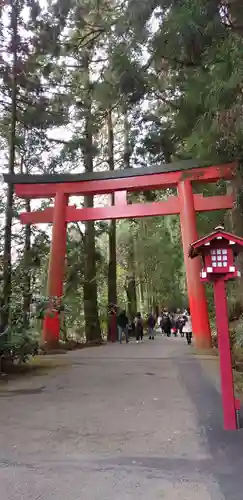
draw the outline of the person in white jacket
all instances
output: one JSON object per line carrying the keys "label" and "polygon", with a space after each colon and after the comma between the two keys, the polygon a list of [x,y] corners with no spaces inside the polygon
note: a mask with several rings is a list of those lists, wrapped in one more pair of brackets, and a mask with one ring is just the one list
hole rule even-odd
{"label": "person in white jacket", "polygon": [[185,324],[182,331],[186,334],[186,337],[188,345],[191,345],[192,339],[192,325],[190,312],[189,308],[186,313],[183,316],[183,317],[185,320]]}

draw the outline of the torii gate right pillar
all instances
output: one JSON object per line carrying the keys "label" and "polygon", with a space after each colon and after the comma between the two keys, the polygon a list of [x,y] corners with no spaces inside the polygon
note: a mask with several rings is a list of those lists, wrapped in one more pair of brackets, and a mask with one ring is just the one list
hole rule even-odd
{"label": "torii gate right pillar", "polygon": [[178,192],[180,203],[180,217],[181,231],[184,255],[184,259],[186,271],[187,285],[193,332],[195,339],[197,348],[204,349],[210,348],[212,344],[211,335],[205,289],[204,285],[200,280],[200,270],[201,272],[200,258],[190,259],[188,254],[190,244],[198,239],[196,223],[196,212],[195,210],[192,186],[190,180],[185,180],[178,183]]}

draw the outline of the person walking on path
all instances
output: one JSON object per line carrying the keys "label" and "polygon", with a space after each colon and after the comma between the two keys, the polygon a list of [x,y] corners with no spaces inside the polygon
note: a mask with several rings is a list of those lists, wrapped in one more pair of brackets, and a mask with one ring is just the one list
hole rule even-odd
{"label": "person walking on path", "polygon": [[184,323],[183,330],[182,330],[185,335],[186,333],[186,337],[188,345],[191,345],[192,339],[192,324],[191,319],[190,310],[186,310],[188,311],[184,314],[185,325]]}
{"label": "person walking on path", "polygon": [[181,336],[183,339],[184,335],[183,328],[185,324],[184,314],[181,314],[180,312],[178,319],[178,329]]}
{"label": "person walking on path", "polygon": [[162,325],[163,331],[167,337],[170,337],[171,335],[171,331],[172,325],[170,317],[168,311],[163,317],[162,321]]}
{"label": "person walking on path", "polygon": [[133,337],[135,334],[135,326],[134,319],[130,320],[129,319],[128,328],[128,333],[129,337]]}
{"label": "person walking on path", "polygon": [[177,319],[176,314],[173,313],[171,316],[171,322],[172,326],[171,330],[174,336],[176,337],[177,335],[177,330],[178,332],[177,325]]}
{"label": "person walking on path", "polygon": [[156,323],[157,328],[161,331],[162,334],[161,320],[162,322],[162,315],[160,314],[157,319],[157,325]]}
{"label": "person walking on path", "polygon": [[127,315],[125,310],[123,310],[118,316],[117,320],[118,330],[118,339],[121,345],[122,341],[122,336],[124,332],[126,343],[128,343],[128,323],[129,323]]}
{"label": "person walking on path", "polygon": [[142,342],[143,338],[143,320],[140,312],[138,312],[135,318],[135,325],[136,341],[138,343],[140,339]]}
{"label": "person walking on path", "polygon": [[147,323],[148,325],[148,331],[149,339],[152,340],[150,339],[154,340],[154,330],[156,322],[154,317],[151,312],[148,317]]}

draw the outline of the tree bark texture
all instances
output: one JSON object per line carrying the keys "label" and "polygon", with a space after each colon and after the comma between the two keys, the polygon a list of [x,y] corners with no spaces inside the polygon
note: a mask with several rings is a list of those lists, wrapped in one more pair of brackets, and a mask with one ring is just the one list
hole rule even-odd
{"label": "tree bark texture", "polygon": [[[96,260],[95,237],[95,228],[93,220],[85,223],[84,246],[84,294],[85,333],[87,342],[101,341],[101,331],[98,310],[97,283],[96,278]],[[83,68],[86,73],[86,89],[84,116],[85,123],[84,128],[85,145],[83,153],[84,155],[85,172],[93,172],[93,127],[91,85],[89,75],[89,55],[88,51],[84,54],[83,63]],[[84,196],[84,207],[93,207],[93,195]]]}
{"label": "tree bark texture", "polygon": [[[31,301],[31,226],[26,224],[25,229],[24,255],[24,265],[23,288],[23,306],[24,324],[27,330],[29,326],[29,317]],[[25,207],[25,212],[31,212],[30,205],[30,200],[26,200]]]}
{"label": "tree bark texture", "polygon": [[[108,276],[108,302],[109,306],[113,305],[117,305],[117,273],[116,250],[116,220],[110,220],[109,223],[109,253]],[[112,111],[109,109],[107,113],[107,126],[108,148],[108,160],[109,170],[114,172],[114,137],[112,117]],[[110,316],[108,319],[108,340],[111,340],[110,327]],[[113,206],[114,203],[114,196],[112,193],[111,198],[111,202]]]}
{"label": "tree bark texture", "polygon": [[[227,220],[230,226],[230,230],[243,238],[243,163],[239,165],[239,168],[235,177],[231,184],[231,188],[230,190],[236,200],[233,209],[227,213]],[[240,304],[243,311],[243,254],[240,253],[237,259],[237,264],[239,269],[241,273],[241,277],[237,281],[239,284],[239,291],[238,295],[237,300],[240,300]]]}
{"label": "tree bark texture", "polygon": [[134,244],[132,232],[130,230],[130,240],[128,246],[128,269],[126,283],[126,290],[128,305],[128,310],[129,318],[132,319],[134,318],[137,312],[137,304],[136,281],[135,264],[134,260],[135,258],[134,251]]}
{"label": "tree bark texture", "polygon": [[[5,215],[4,238],[3,265],[3,285],[1,301],[1,331],[4,331],[8,324],[10,312],[11,290],[12,267],[11,256],[12,225],[13,215],[13,185],[9,183],[7,190],[7,195]],[[17,107],[17,64],[18,56],[17,52],[18,48],[18,0],[12,0],[11,7],[11,42],[13,62],[12,63],[11,88],[11,114],[9,140],[9,155],[8,170],[9,174],[14,174],[15,156],[16,129]]]}
{"label": "tree bark texture", "polygon": [[[128,268],[126,284],[126,290],[128,305],[128,312],[130,319],[134,318],[137,312],[137,305],[136,282],[135,255],[134,240],[132,230],[132,226],[129,220],[129,231],[128,254],[128,259],[127,264]],[[128,109],[125,104],[123,108],[124,124],[124,151],[123,155],[124,159],[124,168],[130,168],[130,160],[132,152],[130,142],[130,127],[128,113]]]}

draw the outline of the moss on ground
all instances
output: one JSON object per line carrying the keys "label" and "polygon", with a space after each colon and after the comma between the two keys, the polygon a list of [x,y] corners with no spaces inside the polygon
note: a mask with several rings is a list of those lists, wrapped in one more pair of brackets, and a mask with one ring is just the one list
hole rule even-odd
{"label": "moss on ground", "polygon": [[68,368],[71,364],[70,360],[61,356],[60,357],[54,356],[53,357],[49,356],[37,356],[29,359],[26,363],[22,364],[12,364],[6,367],[6,372],[0,376],[0,388],[10,381],[25,379],[29,377],[31,378],[35,376],[46,375],[52,370],[59,369]]}

